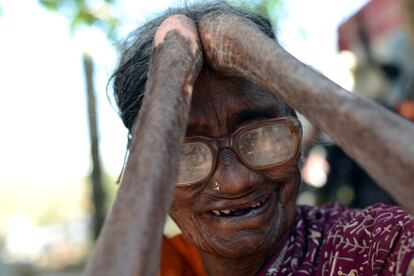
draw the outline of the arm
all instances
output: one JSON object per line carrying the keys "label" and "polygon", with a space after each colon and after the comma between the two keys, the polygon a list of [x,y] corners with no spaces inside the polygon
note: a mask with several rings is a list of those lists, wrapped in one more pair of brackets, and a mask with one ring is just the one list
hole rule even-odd
{"label": "arm", "polygon": [[105,223],[93,254],[85,271],[85,275],[157,275],[159,269],[160,253],[164,223],[172,201],[181,150],[187,123],[193,84],[201,68],[202,58],[198,36],[196,27],[190,19],[182,15],[175,15],[166,19],[159,28],[154,39],[154,44],[144,100],[134,132],[134,136],[123,180],[112,209]]}
{"label": "arm", "polygon": [[244,77],[275,94],[304,115],[317,127],[324,131],[348,154],[366,170],[371,176],[412,214],[414,214],[414,125],[392,113],[371,101],[349,92],[303,64],[283,49],[274,41],[267,37],[250,21],[232,14],[216,12],[209,14],[202,18],[199,28],[200,37],[209,63],[218,70]]}

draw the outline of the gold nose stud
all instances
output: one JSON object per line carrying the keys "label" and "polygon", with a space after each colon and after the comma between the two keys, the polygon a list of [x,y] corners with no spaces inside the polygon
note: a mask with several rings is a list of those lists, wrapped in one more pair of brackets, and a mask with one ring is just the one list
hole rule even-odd
{"label": "gold nose stud", "polygon": [[218,191],[220,191],[220,185],[218,181],[216,181],[218,180],[214,181],[213,186],[213,190]]}

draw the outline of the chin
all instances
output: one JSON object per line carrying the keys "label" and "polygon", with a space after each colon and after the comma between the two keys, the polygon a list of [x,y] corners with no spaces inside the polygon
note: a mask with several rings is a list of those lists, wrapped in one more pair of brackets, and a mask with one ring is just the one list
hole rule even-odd
{"label": "chin", "polygon": [[273,192],[270,196],[256,211],[242,216],[236,217],[216,218],[208,215],[202,216],[196,221],[197,227],[196,233],[187,231],[183,229],[183,234],[186,239],[191,242],[202,251],[206,253],[227,258],[241,258],[262,253],[267,253],[273,251],[278,242],[288,230],[289,214],[288,210],[283,207],[276,192]]}
{"label": "chin", "polygon": [[209,198],[210,202],[206,203],[199,199],[194,201],[190,200],[186,203],[177,199],[170,214],[177,223],[186,239],[204,253],[225,258],[241,258],[262,253],[267,256],[274,251],[278,243],[289,230],[294,220],[296,208],[296,196],[300,182],[300,174],[296,166],[279,172],[273,171],[262,178],[259,188],[247,195],[237,199],[227,200]]}
{"label": "chin", "polygon": [[288,229],[286,223],[286,211],[278,204],[277,216],[261,228],[259,229],[248,229],[240,230],[232,234],[217,238],[219,242],[214,244],[215,250],[213,253],[227,258],[239,258],[271,252],[275,249],[279,240],[281,239]]}

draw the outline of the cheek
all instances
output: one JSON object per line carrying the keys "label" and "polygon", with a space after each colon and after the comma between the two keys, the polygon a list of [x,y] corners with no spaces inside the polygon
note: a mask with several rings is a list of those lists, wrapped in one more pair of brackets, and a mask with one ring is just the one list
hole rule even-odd
{"label": "cheek", "polygon": [[191,240],[194,238],[191,229],[194,229],[194,222],[190,211],[186,209],[182,209],[172,208],[169,214],[170,216],[178,226],[181,231],[184,235],[185,236],[191,238]]}
{"label": "cheek", "polygon": [[279,191],[279,197],[282,207],[290,209],[295,208],[296,202],[296,198],[299,188],[301,180],[301,176],[300,171],[297,164],[287,167],[274,169],[266,172],[265,175],[268,180],[275,183],[279,183],[280,186]]}
{"label": "cheek", "polygon": [[194,203],[197,197],[195,193],[186,191],[183,189],[176,189],[171,209],[169,213],[170,217],[174,220],[187,240],[193,242],[201,238],[197,236],[197,231],[193,231],[198,228],[194,216],[193,209]]}
{"label": "cheek", "polygon": [[173,199],[172,206],[170,211],[170,215],[174,220],[180,227],[184,226],[191,222],[192,214],[192,210],[193,202],[191,193],[188,193],[183,189],[176,188]]}
{"label": "cheek", "polygon": [[296,205],[296,199],[300,184],[301,179],[299,170],[297,170],[297,174],[296,172],[289,181],[284,183],[281,188],[280,191],[280,199],[282,206],[287,207],[297,206]]}
{"label": "cheek", "polygon": [[286,167],[268,171],[265,174],[269,181],[280,184],[279,193],[279,199],[281,206],[285,211],[286,216],[285,220],[286,229],[290,229],[291,226],[294,221],[296,210],[296,199],[300,185],[301,181],[301,176],[299,168],[297,164]]}

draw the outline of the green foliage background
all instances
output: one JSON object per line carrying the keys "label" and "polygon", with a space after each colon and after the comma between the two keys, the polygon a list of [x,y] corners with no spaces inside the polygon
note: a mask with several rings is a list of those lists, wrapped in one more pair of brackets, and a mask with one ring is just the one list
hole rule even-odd
{"label": "green foliage background", "polygon": [[[113,7],[116,4],[117,0],[96,0],[92,1],[88,0],[38,0],[40,4],[44,6],[47,10],[58,12],[65,14],[70,22],[72,32],[76,31],[76,28],[81,25],[96,26],[102,29],[108,36],[110,40],[117,40],[117,28],[122,20],[115,15]],[[283,7],[283,0],[226,0],[231,4],[235,5],[260,14],[270,19],[274,25],[277,25],[278,18],[282,15]]]}
{"label": "green foliage background", "polygon": [[245,9],[255,12],[264,16],[270,19],[273,25],[276,26],[278,21],[283,14],[284,7],[283,6],[283,0],[231,0],[227,0],[227,2]]}
{"label": "green foliage background", "polygon": [[81,25],[96,26],[102,29],[107,34],[109,39],[113,40],[116,39],[116,31],[119,21],[115,15],[112,7],[116,1],[114,0],[96,0],[92,1],[84,0],[39,0],[39,3],[47,9],[51,11],[59,12],[67,16],[71,27],[71,31],[75,32],[77,28]]}

